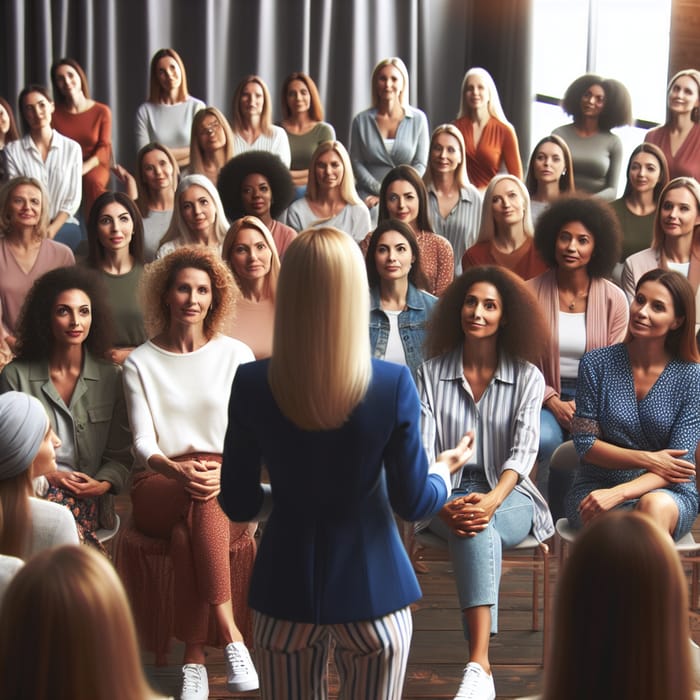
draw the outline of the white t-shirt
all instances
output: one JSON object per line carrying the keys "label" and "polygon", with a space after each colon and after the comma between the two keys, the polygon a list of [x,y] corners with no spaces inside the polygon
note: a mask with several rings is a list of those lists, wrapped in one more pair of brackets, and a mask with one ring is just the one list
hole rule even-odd
{"label": "white t-shirt", "polygon": [[560,378],[577,379],[579,363],[585,351],[586,341],[586,334],[585,313],[571,313],[559,311],[559,340],[560,362]]}

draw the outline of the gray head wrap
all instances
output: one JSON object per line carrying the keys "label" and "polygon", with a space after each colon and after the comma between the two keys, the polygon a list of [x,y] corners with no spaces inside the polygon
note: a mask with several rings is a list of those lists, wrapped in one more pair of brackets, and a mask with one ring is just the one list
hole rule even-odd
{"label": "gray head wrap", "polygon": [[36,398],[20,392],[11,391],[0,395],[0,480],[11,478],[27,470],[31,465],[46,434],[48,423],[48,418],[43,406]]}

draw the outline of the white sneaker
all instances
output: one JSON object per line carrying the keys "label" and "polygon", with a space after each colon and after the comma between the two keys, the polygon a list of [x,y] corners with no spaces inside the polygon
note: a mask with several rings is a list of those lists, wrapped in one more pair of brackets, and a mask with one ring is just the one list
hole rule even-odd
{"label": "white sneaker", "polygon": [[485,671],[480,664],[473,662],[469,662],[465,668],[463,678],[454,700],[495,700],[496,696],[493,676]]}
{"label": "white sneaker", "polygon": [[227,668],[227,687],[230,692],[242,692],[259,689],[259,679],[248,650],[243,642],[232,642],[227,645],[224,650],[224,654]]}
{"label": "white sneaker", "polygon": [[185,664],[182,668],[183,679],[180,700],[207,700],[209,696],[208,676],[205,665],[200,664]]}

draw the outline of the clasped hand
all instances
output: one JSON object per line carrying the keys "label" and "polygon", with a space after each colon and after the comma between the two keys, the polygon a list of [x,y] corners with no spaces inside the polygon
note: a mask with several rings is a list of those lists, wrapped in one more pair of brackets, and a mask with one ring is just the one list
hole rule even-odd
{"label": "clasped hand", "polygon": [[464,537],[473,537],[480,532],[486,529],[498,506],[495,497],[490,493],[482,493],[475,492],[456,498],[448,503],[441,509],[439,516],[449,527],[454,534]]}
{"label": "clasped hand", "polygon": [[681,458],[683,455],[687,454],[687,450],[679,449],[665,449],[654,452],[647,452],[644,466],[647,471],[654,473],[669,482],[674,483],[681,483],[694,480],[696,476],[696,468],[694,464]]}
{"label": "clasped hand", "polygon": [[56,471],[45,475],[50,485],[70,492],[81,498],[98,497],[108,492],[111,487],[110,483],[106,481],[99,481],[82,472],[76,471]]}
{"label": "clasped hand", "polygon": [[220,484],[221,466],[218,462],[205,460],[189,460],[177,463],[179,471],[185,485],[185,489],[191,496],[195,500],[206,501],[217,496],[220,491]]}

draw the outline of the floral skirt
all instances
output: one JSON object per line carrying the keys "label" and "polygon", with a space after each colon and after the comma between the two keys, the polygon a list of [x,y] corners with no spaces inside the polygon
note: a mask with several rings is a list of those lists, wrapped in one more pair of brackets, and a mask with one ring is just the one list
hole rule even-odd
{"label": "floral skirt", "polygon": [[46,496],[47,500],[68,507],[76,522],[79,538],[81,543],[93,546],[107,556],[106,547],[96,538],[96,531],[99,527],[99,517],[98,498],[79,498],[67,491],[57,487],[50,486]]}

